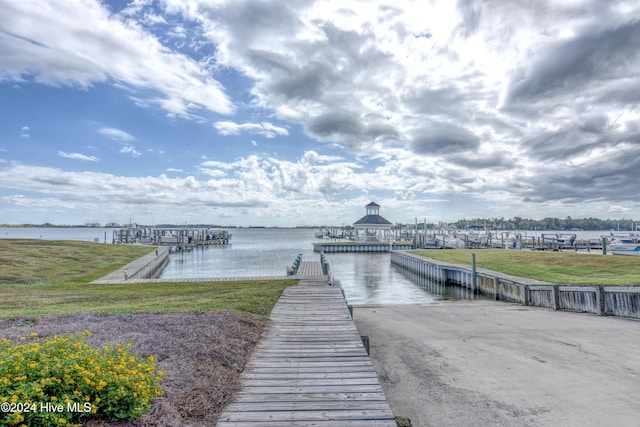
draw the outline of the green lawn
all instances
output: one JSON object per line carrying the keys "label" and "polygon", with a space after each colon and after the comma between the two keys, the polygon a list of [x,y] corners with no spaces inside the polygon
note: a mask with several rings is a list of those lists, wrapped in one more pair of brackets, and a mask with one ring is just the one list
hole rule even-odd
{"label": "green lawn", "polygon": [[230,310],[260,322],[266,321],[275,303],[285,288],[297,284],[296,280],[287,280],[232,282],[160,283],[128,283],[113,285],[94,285],[89,283],[154,250],[154,247],[127,245],[109,245],[86,242],[0,239],[0,264],[2,268],[0,275],[0,318],[10,318],[20,316],[59,315],[80,312],[113,313],[168,312],[198,312],[222,310]]}
{"label": "green lawn", "polygon": [[112,313],[170,312],[201,312],[223,310],[231,310],[242,316],[248,316],[259,322],[265,321],[282,292],[286,287],[297,284],[296,280],[276,280],[272,281],[172,283],[78,284],[36,284],[0,285],[0,318],[10,318],[20,316],[55,315],[69,314],[79,312]]}
{"label": "green lawn", "polygon": [[558,284],[611,285],[625,285],[640,284],[640,257],[628,256],[608,256],[570,252],[539,252],[515,250],[498,250],[416,250],[411,253],[450,263],[471,265],[472,252],[476,254],[476,263],[477,267],[522,277],[526,277]]}

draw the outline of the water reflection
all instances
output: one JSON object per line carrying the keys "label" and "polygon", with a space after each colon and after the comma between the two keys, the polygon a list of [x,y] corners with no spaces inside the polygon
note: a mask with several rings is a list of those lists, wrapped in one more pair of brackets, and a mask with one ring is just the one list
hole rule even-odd
{"label": "water reflection", "polygon": [[404,277],[400,272],[391,265],[389,254],[360,254],[349,253],[345,254],[327,254],[330,263],[333,276],[339,280],[347,298],[348,303],[353,305],[374,304],[431,304],[441,302],[441,298],[427,293],[409,279]]}
{"label": "water reflection", "polygon": [[439,296],[444,300],[471,300],[485,298],[477,294],[474,294],[470,289],[455,285],[444,285],[440,283],[424,277],[415,273],[394,267],[406,278],[422,288],[427,292]]}

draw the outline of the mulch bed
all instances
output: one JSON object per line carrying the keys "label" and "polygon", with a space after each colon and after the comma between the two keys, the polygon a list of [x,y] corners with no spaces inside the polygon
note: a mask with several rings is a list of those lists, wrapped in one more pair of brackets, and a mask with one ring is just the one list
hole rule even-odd
{"label": "mulch bed", "polygon": [[222,410],[240,388],[239,376],[261,336],[264,328],[252,321],[228,311],[198,314],[132,314],[102,315],[82,313],[66,316],[49,316],[0,320],[0,338],[8,338],[15,341],[36,331],[40,338],[64,334],[78,334],[87,329],[92,334],[84,341],[96,347],[132,342],[131,351],[143,357],[153,354],[157,361],[157,368],[166,373],[163,382],[163,395],[155,399],[151,411],[135,422],[112,422],[94,421],[87,423],[86,427],[197,426],[211,426],[216,424]]}

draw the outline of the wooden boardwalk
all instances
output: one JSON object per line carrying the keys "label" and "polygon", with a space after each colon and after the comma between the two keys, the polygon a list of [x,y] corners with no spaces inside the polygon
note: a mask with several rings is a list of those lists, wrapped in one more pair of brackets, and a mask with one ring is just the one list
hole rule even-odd
{"label": "wooden boardwalk", "polygon": [[221,415],[217,427],[278,427],[283,426],[358,427],[396,427],[396,422],[348,309],[341,289],[327,284],[327,277],[322,275],[319,263],[303,263],[298,274],[302,276],[299,285],[287,288],[272,311],[268,334],[262,341],[242,374],[242,389]]}

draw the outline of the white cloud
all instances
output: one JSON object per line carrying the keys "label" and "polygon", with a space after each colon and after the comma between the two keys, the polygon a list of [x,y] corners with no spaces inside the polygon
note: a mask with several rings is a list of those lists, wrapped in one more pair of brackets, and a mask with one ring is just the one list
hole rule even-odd
{"label": "white cloud", "polygon": [[58,151],[58,155],[61,157],[79,160],[95,162],[98,162],[100,159],[96,157],[92,156],[85,155],[78,153],[67,153],[62,151]]}
{"label": "white cloud", "polygon": [[120,148],[119,152],[124,154],[128,154],[135,158],[140,157],[141,155],[142,154],[138,151],[136,149],[133,145],[129,144],[123,143]]}
{"label": "white cloud", "polygon": [[136,140],[134,136],[122,130],[115,128],[106,127],[98,130],[98,133],[116,141],[131,141]]}
{"label": "white cloud", "polygon": [[20,138],[23,139],[29,139],[30,137],[30,128],[27,126],[23,126],[21,129]]}
{"label": "white cloud", "polygon": [[609,212],[616,213],[625,213],[632,212],[632,209],[627,207],[625,207],[618,205],[611,205],[608,210]]}
{"label": "white cloud", "polygon": [[273,138],[277,136],[284,136],[288,135],[288,129],[276,126],[269,122],[255,123],[247,123],[239,124],[229,121],[219,121],[214,123],[214,127],[218,130],[220,135],[236,135],[241,132],[245,132],[262,135],[267,138]]}

